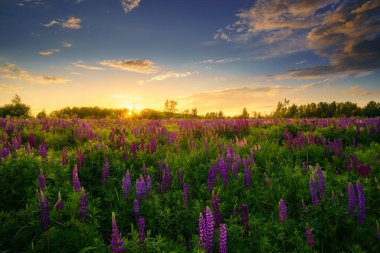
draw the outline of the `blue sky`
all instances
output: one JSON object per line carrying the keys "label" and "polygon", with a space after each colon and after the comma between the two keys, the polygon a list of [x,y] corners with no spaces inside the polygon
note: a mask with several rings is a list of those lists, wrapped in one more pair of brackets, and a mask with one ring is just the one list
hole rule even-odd
{"label": "blue sky", "polygon": [[282,1],[274,0],[261,1],[245,0],[224,1],[216,0],[64,0],[1,0],[0,5],[0,31],[2,35],[0,42],[0,104],[7,103],[14,94],[18,93],[25,103],[30,104],[35,113],[44,108],[49,111],[68,106],[94,106],[162,109],[165,99],[177,99],[181,110],[197,107],[201,113],[223,110],[227,114],[239,113],[244,106],[250,111],[270,112],[285,97],[298,104],[323,101],[353,101],[362,105],[371,100],[380,101],[380,88],[377,81],[379,77],[380,5],[379,1],[345,1],[323,0],[314,1],[286,0]]}

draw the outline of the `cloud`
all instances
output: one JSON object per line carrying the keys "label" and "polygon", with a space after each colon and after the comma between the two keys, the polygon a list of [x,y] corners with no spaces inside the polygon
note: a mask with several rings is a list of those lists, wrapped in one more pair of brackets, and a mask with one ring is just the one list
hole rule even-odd
{"label": "cloud", "polygon": [[66,42],[62,42],[62,46],[65,48],[71,48],[73,46],[72,43]]}
{"label": "cloud", "polygon": [[71,64],[79,68],[85,69],[88,70],[105,70],[104,68],[95,66],[91,66],[87,65],[82,61],[78,61],[76,62],[72,62]]}
{"label": "cloud", "polygon": [[45,56],[50,56],[54,54],[59,52],[61,50],[59,49],[51,49],[47,51],[43,51],[39,52],[40,55]]}
{"label": "cloud", "polygon": [[57,25],[61,26],[62,28],[75,29],[80,29],[81,27],[80,23],[81,23],[82,20],[79,18],[74,17],[70,17],[65,20],[55,19],[46,24],[44,24],[42,25],[49,28],[54,26]]}
{"label": "cloud", "polygon": [[221,64],[233,62],[238,61],[241,59],[239,58],[224,58],[222,59],[216,60],[212,59],[204,60],[197,63],[199,64]]}
{"label": "cloud", "polygon": [[120,59],[116,60],[104,60],[98,63],[102,65],[110,67],[127,71],[140,73],[147,74],[152,74],[157,73],[158,69],[152,61],[144,59]]}
{"label": "cloud", "polygon": [[14,94],[20,91],[20,87],[12,85],[8,85],[0,84],[0,92],[5,93],[5,92],[8,93],[12,93]]}
{"label": "cloud", "polygon": [[49,22],[50,23],[44,24],[42,25],[49,28],[55,25],[59,25],[62,23],[58,20],[53,20]]}
{"label": "cloud", "polygon": [[271,33],[264,38],[264,41],[269,44],[271,44],[278,41],[283,39],[293,34],[293,31],[291,30],[280,30]]}
{"label": "cloud", "polygon": [[129,12],[140,5],[138,4],[142,1],[140,0],[120,0],[121,2],[122,7],[127,14]]}
{"label": "cloud", "polygon": [[78,4],[84,2],[86,0],[75,0],[75,3]]}
{"label": "cloud", "polygon": [[11,63],[3,63],[5,64],[0,64],[0,78],[12,79],[19,80],[27,81],[35,83],[44,84],[63,84],[70,81],[70,80],[63,78],[45,75],[41,76],[34,76],[30,75],[27,71],[22,69]]}
{"label": "cloud", "polygon": [[64,28],[75,29],[80,29],[81,27],[80,25],[81,19],[73,17],[69,17],[66,21],[62,23],[62,27]]}
{"label": "cloud", "polygon": [[155,76],[148,80],[148,82],[155,81],[162,81],[169,78],[183,78],[191,75],[196,72],[192,72],[178,73],[170,71],[167,71]]}

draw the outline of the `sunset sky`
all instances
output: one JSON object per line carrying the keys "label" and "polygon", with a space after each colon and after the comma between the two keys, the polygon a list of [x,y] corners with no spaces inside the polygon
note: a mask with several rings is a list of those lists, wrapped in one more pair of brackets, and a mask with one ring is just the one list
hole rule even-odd
{"label": "sunset sky", "polygon": [[165,99],[176,99],[180,111],[197,107],[199,113],[222,110],[228,115],[239,113],[244,106],[250,111],[271,112],[279,100],[286,98],[297,104],[324,101],[353,101],[362,106],[371,100],[380,101],[380,1],[288,0],[268,0],[264,1],[242,0],[25,0],[0,0],[0,104],[8,103],[15,93],[19,94],[24,102],[30,105],[34,114],[45,108],[48,112],[67,106],[95,106],[119,108],[151,108],[162,110]]}

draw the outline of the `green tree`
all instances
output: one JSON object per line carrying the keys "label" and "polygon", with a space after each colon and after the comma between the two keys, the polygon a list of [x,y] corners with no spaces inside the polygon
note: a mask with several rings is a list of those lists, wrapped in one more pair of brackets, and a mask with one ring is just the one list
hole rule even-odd
{"label": "green tree", "polygon": [[0,107],[0,117],[4,117],[21,118],[27,118],[31,116],[31,111],[30,106],[25,104],[21,102],[21,97],[17,94],[11,99],[11,103]]}
{"label": "green tree", "polygon": [[44,109],[36,115],[36,118],[39,119],[45,119],[47,116],[46,110]]}
{"label": "green tree", "polygon": [[178,104],[178,102],[174,100],[171,100],[167,99],[164,106],[164,109],[165,113],[169,116],[167,117],[172,117],[174,114],[175,113],[177,112],[177,108],[176,108]]}
{"label": "green tree", "polygon": [[249,118],[249,114],[246,108],[247,107],[244,107],[242,113],[241,118]]}

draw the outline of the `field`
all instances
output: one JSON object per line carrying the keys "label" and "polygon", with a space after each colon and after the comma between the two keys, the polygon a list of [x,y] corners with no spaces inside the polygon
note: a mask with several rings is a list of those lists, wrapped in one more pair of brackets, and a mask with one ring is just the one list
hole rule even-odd
{"label": "field", "polygon": [[350,119],[335,119],[272,120],[268,119],[174,120],[92,120],[30,119],[22,120],[0,119],[0,252],[144,252],[380,252],[380,184],[379,180],[380,152],[380,119]]}

